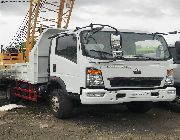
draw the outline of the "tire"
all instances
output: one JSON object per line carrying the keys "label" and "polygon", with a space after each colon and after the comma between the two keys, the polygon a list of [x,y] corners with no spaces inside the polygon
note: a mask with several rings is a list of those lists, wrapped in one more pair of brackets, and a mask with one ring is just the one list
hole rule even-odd
{"label": "tire", "polygon": [[152,107],[153,103],[152,105],[152,102],[131,102],[126,105],[128,109],[129,110],[134,113],[145,113],[149,111]]}
{"label": "tire", "polygon": [[167,106],[168,106],[170,110],[180,113],[180,85],[178,84],[174,87],[176,87],[176,99],[175,100],[171,102],[167,102]]}
{"label": "tire", "polygon": [[176,112],[179,112],[180,114],[180,96],[178,95],[177,95],[175,100],[171,102],[168,102],[169,108],[172,110]]}
{"label": "tire", "polygon": [[8,87],[6,91],[6,99],[8,102],[9,103],[17,103],[19,100],[20,99],[15,96],[14,95],[12,92],[12,88],[10,87]]}
{"label": "tire", "polygon": [[51,110],[54,116],[60,119],[65,119],[70,117],[71,115],[72,117],[73,108],[73,104],[71,100],[67,97],[61,89],[56,89],[51,93],[50,100],[50,104]]}

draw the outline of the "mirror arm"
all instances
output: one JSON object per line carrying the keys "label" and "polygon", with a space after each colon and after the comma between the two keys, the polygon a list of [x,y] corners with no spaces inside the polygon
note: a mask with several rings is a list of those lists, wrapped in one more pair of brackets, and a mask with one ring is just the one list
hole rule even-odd
{"label": "mirror arm", "polygon": [[120,35],[120,45],[122,48],[122,36],[120,31],[118,31],[117,34]]}
{"label": "mirror arm", "polygon": [[122,49],[122,37],[120,33],[120,45]]}

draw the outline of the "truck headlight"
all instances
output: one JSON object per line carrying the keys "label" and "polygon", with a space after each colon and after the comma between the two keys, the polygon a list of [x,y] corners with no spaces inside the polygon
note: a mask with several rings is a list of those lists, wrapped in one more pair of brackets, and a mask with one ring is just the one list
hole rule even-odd
{"label": "truck headlight", "polygon": [[165,81],[165,85],[173,85],[174,83],[173,70],[172,68],[171,70],[167,70],[167,75]]}
{"label": "truck headlight", "polygon": [[104,83],[101,70],[96,69],[92,68],[88,68],[87,71],[87,86],[90,87],[104,87]]}

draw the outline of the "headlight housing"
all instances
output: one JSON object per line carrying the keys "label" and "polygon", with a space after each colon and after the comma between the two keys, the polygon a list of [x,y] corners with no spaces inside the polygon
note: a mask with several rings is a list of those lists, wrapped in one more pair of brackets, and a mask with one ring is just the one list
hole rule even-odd
{"label": "headlight housing", "polygon": [[88,68],[86,74],[87,72],[87,76],[86,85],[88,87],[102,87],[100,88],[104,87],[104,83],[102,74],[101,70],[100,70],[93,68]]}
{"label": "headlight housing", "polygon": [[174,81],[173,72],[174,74],[173,69],[170,70],[167,70],[167,75],[165,80],[165,84],[166,86],[169,85],[174,85]]}

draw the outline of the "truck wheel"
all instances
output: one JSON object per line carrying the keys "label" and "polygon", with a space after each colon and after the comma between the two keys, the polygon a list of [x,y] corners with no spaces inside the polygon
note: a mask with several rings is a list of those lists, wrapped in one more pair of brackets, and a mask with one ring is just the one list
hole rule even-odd
{"label": "truck wheel", "polygon": [[138,113],[143,113],[147,112],[151,109],[153,104],[151,103],[153,102],[129,102],[131,103],[127,103],[127,105],[126,105],[129,111],[130,110],[131,112]]}
{"label": "truck wheel", "polygon": [[177,112],[180,112],[180,96],[178,95],[177,95],[175,100],[171,102],[169,102],[170,109]]}
{"label": "truck wheel", "polygon": [[6,91],[6,100],[10,103],[15,103],[19,101],[19,97],[18,99],[17,97],[13,95],[12,90],[11,86],[10,88],[9,86]]}
{"label": "truck wheel", "polygon": [[62,119],[69,118],[71,116],[72,116],[73,109],[73,105],[71,100],[69,99],[68,98],[63,92],[61,89],[57,89],[53,90],[53,91],[50,97],[50,105],[53,115],[58,118]]}

